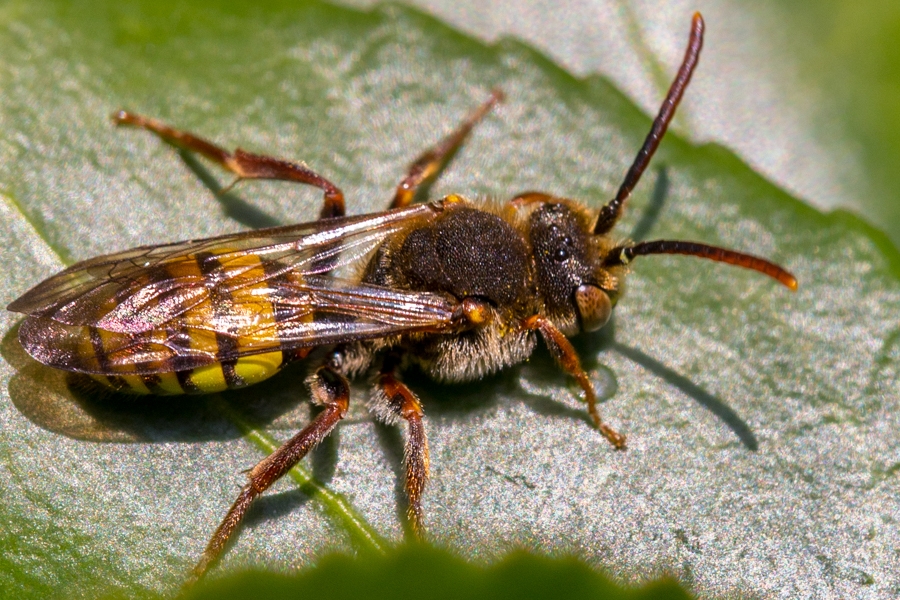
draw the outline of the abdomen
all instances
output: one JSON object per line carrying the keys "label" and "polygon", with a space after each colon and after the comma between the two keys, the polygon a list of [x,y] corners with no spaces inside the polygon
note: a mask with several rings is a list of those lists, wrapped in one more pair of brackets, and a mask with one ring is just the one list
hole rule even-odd
{"label": "abdomen", "polygon": [[[279,324],[287,307],[280,306],[272,290],[281,285],[287,289],[300,278],[289,271],[270,276],[258,256],[230,254],[227,248],[218,248],[215,253],[191,254],[142,272],[128,286],[127,302],[112,296],[92,309],[97,316],[91,325],[69,325],[48,317],[29,316],[20,328],[19,337],[26,350],[39,361],[52,367],[84,373],[103,385],[122,392],[141,394],[213,393],[245,387],[267,379],[279,371],[286,363],[305,357],[313,348],[283,348],[279,336]],[[127,317],[132,309],[145,319],[133,327]],[[226,283],[216,283],[217,274],[227,268],[229,273]],[[290,317],[295,323],[313,318],[311,314],[299,317],[294,310]],[[228,262],[224,268],[219,260]]]}
{"label": "abdomen", "polygon": [[234,389],[239,389],[262,381],[276,374],[287,363],[304,357],[312,349],[304,348],[287,355],[280,350],[246,357],[224,363],[216,363],[192,369],[148,374],[128,374],[124,372],[113,374],[88,374],[92,379],[105,386],[123,393],[165,395],[214,393]]}

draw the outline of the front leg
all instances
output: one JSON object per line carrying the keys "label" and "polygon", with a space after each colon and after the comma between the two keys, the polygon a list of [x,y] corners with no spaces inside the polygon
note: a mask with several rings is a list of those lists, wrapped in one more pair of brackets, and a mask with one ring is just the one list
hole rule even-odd
{"label": "front leg", "polygon": [[564,334],[547,319],[538,314],[525,320],[522,326],[526,329],[540,331],[546,345],[557,363],[570,375],[574,377],[584,391],[589,413],[598,429],[616,449],[624,450],[626,446],[626,437],[616,431],[602,420],[596,406],[596,393],[590,380],[581,366],[579,358],[574,348]]}

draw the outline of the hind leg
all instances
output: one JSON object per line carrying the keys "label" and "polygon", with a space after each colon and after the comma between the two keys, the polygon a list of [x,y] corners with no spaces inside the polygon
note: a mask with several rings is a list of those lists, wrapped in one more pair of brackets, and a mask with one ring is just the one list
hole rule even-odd
{"label": "hind leg", "polygon": [[245,179],[268,179],[288,181],[310,185],[320,188],[324,194],[324,202],[320,214],[320,219],[337,217],[345,215],[344,197],[342,191],[330,181],[310,169],[303,163],[291,162],[268,156],[250,153],[240,149],[230,152],[201,137],[185,131],[173,128],[157,120],[125,111],[119,111],[112,116],[113,123],[119,126],[132,126],[150,131],[168,143],[185,150],[198,153],[234,174],[237,178],[228,188]]}
{"label": "hind leg", "polygon": [[325,438],[345,415],[349,405],[349,384],[347,379],[327,366],[322,366],[308,380],[314,401],[325,408],[309,425],[260,462],[248,472],[248,482],[242,489],[233,505],[211,538],[203,554],[192,572],[191,582],[198,580],[219,558],[236,531],[253,501],[299,462],[308,452]]}

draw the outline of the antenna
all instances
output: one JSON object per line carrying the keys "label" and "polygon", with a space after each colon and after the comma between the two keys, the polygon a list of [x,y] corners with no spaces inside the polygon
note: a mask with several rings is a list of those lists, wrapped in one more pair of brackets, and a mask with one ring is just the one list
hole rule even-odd
{"label": "antenna", "polygon": [[697,12],[693,15],[689,40],[683,61],[654,122],[651,129],[621,185],[615,198],[601,209],[594,230],[594,235],[603,235],[611,230],[621,215],[625,202],[638,182],[666,132],[697,64],[702,46],[705,26],[701,13]]}
{"label": "antenna", "polygon": [[604,266],[627,265],[637,256],[643,256],[657,254],[679,254],[699,257],[734,265],[754,270],[769,276],[795,292],[799,283],[791,273],[779,266],[767,260],[755,256],[695,242],[664,240],[658,240],[638,243],[631,246],[618,247],[611,250],[604,261]]}

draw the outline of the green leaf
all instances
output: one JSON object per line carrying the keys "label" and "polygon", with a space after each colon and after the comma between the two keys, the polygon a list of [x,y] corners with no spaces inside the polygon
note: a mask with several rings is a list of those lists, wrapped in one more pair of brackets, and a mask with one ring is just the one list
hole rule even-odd
{"label": "green leaf", "polygon": [[202,585],[185,596],[192,599],[213,598],[328,598],[334,600],[364,598],[415,598],[446,599],[465,598],[493,600],[530,598],[537,599],[567,598],[573,600],[584,599],[685,600],[690,596],[671,581],[656,582],[641,589],[623,589],[577,560],[569,559],[549,559],[520,553],[514,554],[488,569],[467,563],[445,551],[414,546],[403,546],[384,556],[355,560],[345,556],[325,556],[316,569],[288,576],[251,572],[238,574],[210,584]]}
{"label": "green leaf", "polygon": [[[614,453],[591,426],[573,388],[542,349],[529,362],[471,385],[440,386],[410,372],[405,379],[421,397],[427,416],[433,469],[424,504],[431,540],[476,562],[492,562],[513,549],[577,556],[630,584],[670,573],[704,596],[892,596],[900,591],[896,572],[900,411],[897,406],[900,347],[900,257],[884,235],[845,212],[823,215],[768,182],[719,145],[693,146],[671,133],[639,187],[617,236],[691,239],[757,253],[787,265],[801,282],[795,295],[755,273],[687,258],[656,257],[639,260],[611,324],[599,333],[573,339],[603,399],[604,418],[629,436],[629,451]],[[156,2],[10,3],[1,8],[0,197],[4,304],[72,261],[136,245],[212,235],[273,222],[288,223],[313,219],[321,199],[316,190],[272,183],[244,183],[220,201],[213,192],[230,181],[221,172],[179,156],[146,133],[111,128],[107,115],[124,106],[233,146],[302,160],[343,187],[351,214],[382,209],[411,158],[452,127],[496,86],[509,100],[479,128],[431,193],[503,198],[540,188],[598,206],[613,194],[649,126],[649,119],[604,78],[577,79],[522,43],[506,40],[487,46],[411,9],[390,7],[361,12],[314,2],[269,4]],[[14,340],[18,316],[3,312],[3,359],[0,365],[0,589],[20,597],[123,595],[137,597],[177,590],[243,482],[242,472],[264,456],[245,423],[270,438],[285,439],[309,418],[302,366],[243,392],[206,398],[127,398],[68,388],[66,378],[26,360]],[[254,507],[242,532],[213,577],[252,565],[288,570],[315,563],[330,551],[362,553],[402,538],[401,433],[375,423],[365,410],[366,381],[358,381],[349,417],[305,464],[327,493],[286,478]]]}
{"label": "green leaf", "polygon": [[[414,5],[485,41],[508,35],[529,43],[575,74],[603,73],[649,114],[657,109],[659,98],[668,85],[671,66],[682,56],[686,23],[691,12],[701,9],[709,26],[701,65],[675,124],[693,140],[715,141],[732,149],[762,175],[811,204],[824,209],[844,208],[858,213],[877,225],[900,247],[900,168],[900,110],[900,52],[895,42],[900,34],[900,4],[891,0],[768,0],[754,3],[741,0],[704,0],[700,2],[650,2],[599,0],[558,0],[551,11],[545,3],[510,0],[464,4],[453,0],[407,0]],[[357,5],[370,5],[372,0],[344,0]]]}

